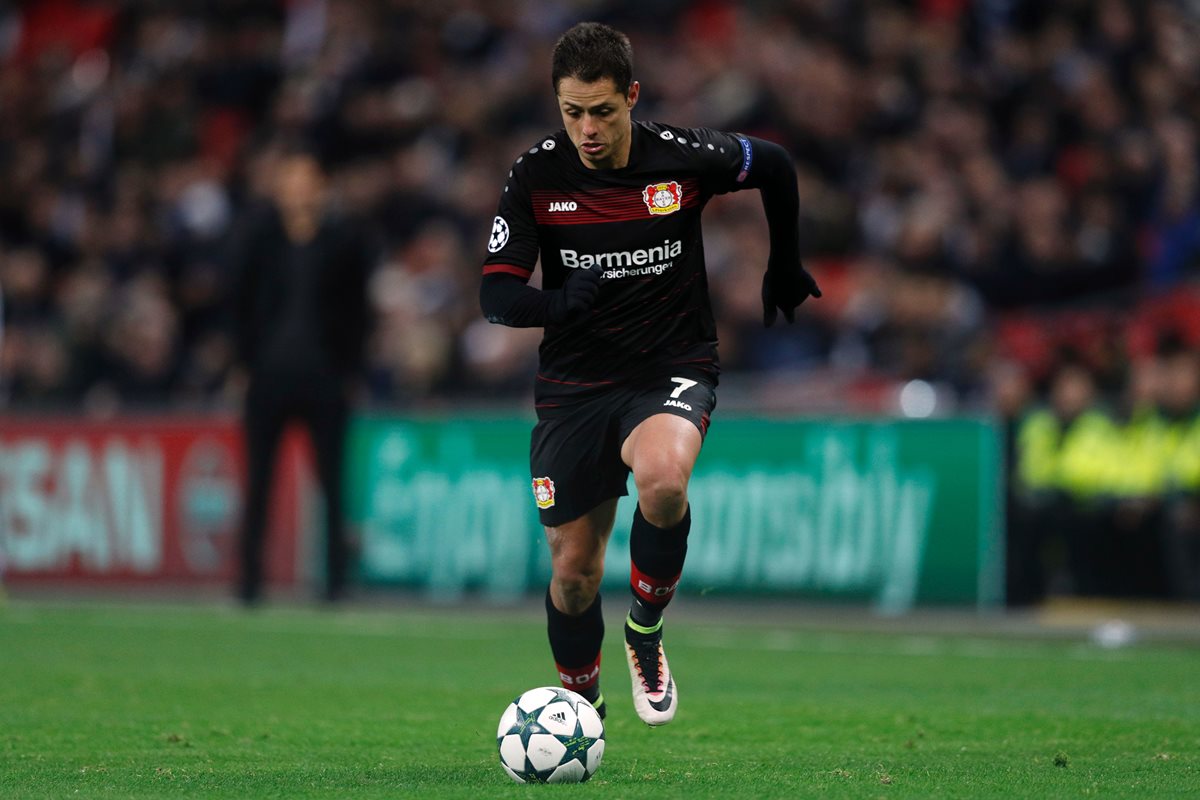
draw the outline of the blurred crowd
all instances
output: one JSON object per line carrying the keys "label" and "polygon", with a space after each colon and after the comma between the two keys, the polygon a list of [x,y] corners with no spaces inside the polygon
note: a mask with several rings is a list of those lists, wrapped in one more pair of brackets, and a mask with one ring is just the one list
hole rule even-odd
{"label": "blurred crowd", "polygon": [[[132,409],[231,408],[243,389],[229,330],[227,241],[249,208],[267,194],[274,159],[286,142],[308,141],[327,165],[338,210],[363,222],[376,260],[370,286],[374,328],[361,399],[387,408],[516,400],[528,393],[539,332],[488,325],[476,308],[479,265],[500,189],[513,157],[560,124],[549,80],[549,52],[557,36],[579,18],[611,22],[631,34],[642,90],[638,118],[740,131],[782,142],[796,156],[809,264],[826,296],[805,306],[796,325],[762,329],[758,286],[766,260],[765,225],[755,193],[716,198],[706,215],[706,249],[726,371],[740,373],[722,404],[807,411],[907,412],[902,389],[918,384],[931,394],[916,415],[996,409],[1015,423],[1034,417],[1057,436],[1083,413],[1062,408],[1062,374],[1087,375],[1086,408],[1120,428],[1143,412],[1175,420],[1195,414],[1200,397],[1164,399],[1171,358],[1195,359],[1200,336],[1200,165],[1200,4],[1193,0],[642,0],[551,2],[547,0],[182,0],[167,4],[141,0],[0,1],[0,283],[4,326],[0,354],[0,408],[111,413]],[[1058,484],[1018,482],[1020,497],[1081,497],[1060,474]],[[1015,464],[1047,442],[1022,430],[1013,436]]]}
{"label": "blurred crowd", "polygon": [[[1170,333],[1159,340],[1153,353],[1135,360],[1126,375],[1111,376],[1085,353],[1068,349],[1060,353],[1045,381],[1046,405],[1032,408],[1024,405],[1019,388],[1011,392],[1016,413],[1009,428],[1012,468],[1008,506],[1008,601],[1015,606],[1035,603],[1051,593],[1168,598],[1200,600],[1200,354]],[[1105,389],[1114,376],[1120,378],[1117,401],[1107,401]]]}
{"label": "blurred crowd", "polygon": [[549,50],[560,31],[579,18],[600,18],[630,31],[643,90],[639,117],[754,133],[783,143],[797,156],[810,262],[827,291],[794,328],[761,330],[758,290],[766,253],[758,197],[717,198],[706,218],[706,242],[726,369],[758,375],[765,405],[891,410],[889,387],[918,379],[935,387],[941,411],[990,404],[996,365],[1013,361],[996,321],[1009,311],[1086,303],[1126,307],[1137,298],[1177,288],[1200,274],[1200,202],[1196,120],[1200,118],[1200,31],[1194,4],[1164,0],[909,0],[539,2],[374,0],[204,1],[44,0],[0,5],[0,282],[5,322],[0,385],[10,408],[203,407],[226,404],[238,383],[226,321],[224,243],[246,208],[262,193],[278,142],[299,137],[315,144],[329,168],[339,208],[368,222],[378,260],[371,286],[375,324],[365,396],[380,405],[401,406],[524,395],[539,333],[488,326],[476,311],[478,264],[501,182],[514,156],[559,123],[548,77]]}

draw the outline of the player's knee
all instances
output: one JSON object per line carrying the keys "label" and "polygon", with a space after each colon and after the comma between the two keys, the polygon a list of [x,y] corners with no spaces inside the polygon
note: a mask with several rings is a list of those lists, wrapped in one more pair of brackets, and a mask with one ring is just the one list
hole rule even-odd
{"label": "player's knee", "polygon": [[589,608],[599,591],[603,570],[590,565],[565,564],[555,561],[553,580],[558,586],[558,594],[564,605],[560,610],[569,615],[579,615]]}
{"label": "player's knee", "polygon": [[638,493],[639,505],[645,518],[654,525],[665,527],[672,525],[682,517],[687,505],[687,473],[676,466],[666,465],[635,477]]}
{"label": "player's knee", "polygon": [[575,573],[575,575],[557,577],[558,585],[558,595],[563,602],[562,612],[573,616],[584,613],[592,604],[600,590],[600,576],[582,575]]}

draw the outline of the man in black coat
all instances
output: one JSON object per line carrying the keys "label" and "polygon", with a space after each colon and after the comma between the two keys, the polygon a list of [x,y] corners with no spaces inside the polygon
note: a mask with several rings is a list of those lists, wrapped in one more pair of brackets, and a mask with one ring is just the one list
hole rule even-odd
{"label": "man in black coat", "polygon": [[327,209],[325,175],[318,160],[308,152],[290,152],[279,157],[274,178],[274,202],[250,213],[233,241],[232,258],[234,324],[239,361],[248,373],[244,421],[247,456],[247,480],[240,546],[241,572],[236,592],[247,605],[260,599],[262,580],[262,552],[272,477],[279,440],[288,421],[302,421],[311,435],[318,477],[326,499],[326,600],[337,600],[345,594],[347,551],[343,514],[341,476],[350,394],[363,365],[369,325],[367,282],[373,260],[359,230]]}

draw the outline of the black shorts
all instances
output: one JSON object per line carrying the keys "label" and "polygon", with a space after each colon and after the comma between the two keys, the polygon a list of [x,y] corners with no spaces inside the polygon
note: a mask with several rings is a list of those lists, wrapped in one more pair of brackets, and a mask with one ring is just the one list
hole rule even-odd
{"label": "black shorts", "polygon": [[636,425],[655,414],[668,413],[690,420],[704,437],[716,402],[717,376],[711,371],[676,366],[665,368],[662,373],[623,383],[582,385],[562,383],[539,378],[537,397],[538,422],[532,431],[530,460],[534,499],[544,526],[557,526],[579,518],[605,500],[628,495],[627,482],[630,470],[621,458],[621,446]]}

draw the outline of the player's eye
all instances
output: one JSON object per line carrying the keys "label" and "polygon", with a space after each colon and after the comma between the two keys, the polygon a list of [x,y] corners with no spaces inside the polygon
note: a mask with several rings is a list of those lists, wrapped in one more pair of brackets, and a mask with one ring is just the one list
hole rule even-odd
{"label": "player's eye", "polygon": [[578,118],[581,114],[581,112],[577,110],[571,109],[566,111],[567,115],[573,118]]}

